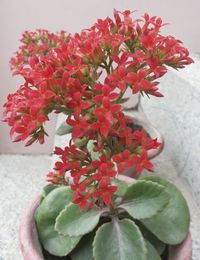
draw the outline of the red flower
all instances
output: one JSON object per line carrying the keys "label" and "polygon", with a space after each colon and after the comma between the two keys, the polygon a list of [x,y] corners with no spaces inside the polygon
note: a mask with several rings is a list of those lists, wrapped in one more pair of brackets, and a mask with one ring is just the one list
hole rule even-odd
{"label": "red flower", "polygon": [[104,84],[95,84],[93,87],[93,89],[97,91],[99,93],[97,94],[93,97],[93,101],[96,103],[97,103],[101,104],[103,101],[104,97],[106,97],[111,101],[113,102],[116,101],[119,96],[119,94],[115,92],[113,92],[113,87],[110,85],[106,84],[102,85]]}
{"label": "red flower", "polygon": [[147,132],[143,129],[140,131],[136,131],[133,133],[134,145],[136,146],[141,145],[145,150],[156,149],[160,146],[160,143],[157,142],[157,139],[153,139],[149,137],[148,138]]}
{"label": "red flower", "polygon": [[95,190],[93,194],[93,196],[98,198],[102,198],[104,202],[106,205],[110,205],[111,203],[111,194],[117,191],[117,186],[109,186],[109,184],[110,182],[108,177],[103,177],[100,182],[99,187],[99,189]]}
{"label": "red flower", "polygon": [[121,173],[125,168],[130,166],[131,158],[132,158],[131,155],[130,151],[126,149],[126,151],[125,149],[122,153],[113,155],[112,159],[117,163],[117,165],[119,173]]}
{"label": "red flower", "polygon": [[142,173],[140,172],[144,169],[147,169],[149,171],[153,171],[153,164],[148,160],[147,153],[145,150],[141,155],[142,156],[137,156],[136,159],[136,172],[138,173]]}
{"label": "red flower", "polygon": [[112,126],[115,115],[115,113],[119,112],[121,107],[120,105],[116,104],[111,104],[111,103],[108,97],[103,97],[102,100],[102,106],[97,108],[93,111],[93,113],[96,117],[97,121],[93,123],[91,127],[95,131],[99,130],[101,134],[106,138],[109,132],[109,128]]}
{"label": "red flower", "polygon": [[73,119],[70,117],[68,117],[66,121],[69,125],[73,127],[72,132],[72,136],[78,138],[80,138],[84,136],[85,134],[91,127],[83,118],[79,117],[74,117],[74,119]]}
{"label": "red flower", "polygon": [[43,97],[36,91],[29,89],[27,85],[23,85],[17,92],[8,96],[8,101],[4,105],[5,110],[4,111],[4,116],[3,120],[8,123],[11,128],[10,132],[11,138],[16,132],[17,136],[14,139],[14,141],[22,141],[26,139],[30,136],[32,137],[27,144],[28,145],[37,140],[39,140],[42,144],[45,132],[43,128],[43,123],[48,120],[48,116],[43,112],[43,109],[48,107],[49,97]]}
{"label": "red flower", "polygon": [[74,192],[73,203],[78,204],[79,204],[81,210],[83,210],[86,206],[89,210],[95,202],[94,195],[93,197],[93,193],[95,189],[93,186],[92,186],[88,188],[88,187],[91,183],[91,182],[90,178],[85,178],[83,181],[78,184],[71,184],[70,186],[71,188]]}
{"label": "red flower", "polygon": [[81,98],[82,96],[81,92],[76,91],[78,92],[73,93],[68,101],[67,106],[67,108],[72,109],[74,110],[74,114],[77,116],[79,116],[81,112],[81,110],[85,110],[89,108],[91,105],[91,101],[82,100]]}
{"label": "red flower", "polygon": [[[116,70],[109,75],[108,78],[112,83],[112,84],[116,84],[121,91],[125,91],[127,87],[126,82],[127,84],[126,79],[127,71],[125,67],[125,66],[120,65],[122,66],[120,66],[116,69],[118,70]],[[115,59],[116,61],[116,58]]]}
{"label": "red flower", "polygon": [[100,180],[104,177],[106,176],[109,177],[115,177],[117,173],[117,172],[113,170],[114,166],[114,164],[109,160],[108,159],[106,154],[102,154],[100,157],[100,160],[93,161],[91,164],[97,171],[96,173],[92,175],[92,179],[95,180]]}
{"label": "red flower", "polygon": [[66,185],[66,182],[63,174],[58,173],[60,172],[54,171],[52,171],[48,173],[47,176],[47,182],[50,182],[52,184],[62,185]]}

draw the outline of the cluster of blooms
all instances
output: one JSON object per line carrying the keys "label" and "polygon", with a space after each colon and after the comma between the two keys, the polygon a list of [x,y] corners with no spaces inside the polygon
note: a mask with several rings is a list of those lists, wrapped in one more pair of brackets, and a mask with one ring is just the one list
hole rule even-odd
{"label": "cluster of blooms", "polygon": [[[157,79],[165,74],[168,66],[175,68],[182,68],[192,61],[182,43],[171,36],[163,36],[158,33],[163,25],[161,19],[145,14],[142,20],[132,20],[130,11],[119,12],[114,10],[114,21],[108,17],[103,20],[99,19],[91,28],[73,36],[63,31],[57,34],[51,34],[45,30],[39,30],[35,32],[25,32],[22,39],[22,45],[11,62],[11,67],[16,75],[20,75],[24,78],[25,82],[16,93],[9,95],[7,103],[5,104],[4,119],[11,127],[10,136],[15,135],[14,141],[21,141],[31,137],[25,145],[30,145],[35,141],[44,142],[44,136],[47,134],[44,129],[45,122],[49,120],[48,115],[53,111],[57,113],[62,112],[66,114],[66,121],[72,128],[72,138],[69,146],[64,149],[56,148],[54,153],[60,156],[60,161],[56,163],[54,171],[48,174],[48,180],[53,183],[64,184],[69,181],[64,174],[69,171],[72,180],[71,187],[74,192],[74,203],[79,203],[81,208],[90,207],[95,203],[102,200],[108,206],[112,200],[111,194],[118,188],[112,184],[112,179],[126,167],[135,167],[138,174],[145,168],[152,171],[152,165],[148,160],[147,153],[148,149],[156,149],[159,145],[157,141],[150,138],[144,130],[133,132],[128,125],[130,119],[125,117],[121,105],[124,94],[128,87],[132,89],[133,94],[138,93],[160,97],[163,95],[158,91]],[[91,139],[94,145],[93,152],[99,156],[95,160],[88,150],[88,143]]]}

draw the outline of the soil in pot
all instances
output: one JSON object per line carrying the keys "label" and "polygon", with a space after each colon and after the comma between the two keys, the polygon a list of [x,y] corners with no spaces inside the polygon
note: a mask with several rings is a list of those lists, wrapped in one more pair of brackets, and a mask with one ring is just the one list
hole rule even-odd
{"label": "soil in pot", "polygon": [[43,255],[45,260],[72,260],[70,256],[61,257],[55,256],[54,256],[50,254],[44,249],[43,250]]}
{"label": "soil in pot", "polygon": [[[127,122],[127,126],[131,128],[132,130],[132,132],[139,131],[140,131],[144,128],[140,125],[132,122],[128,123]],[[147,131],[147,136],[150,137],[150,135]]]}
{"label": "soil in pot", "polygon": [[168,260],[168,247],[167,245],[164,251],[161,256],[161,259],[164,260]]}

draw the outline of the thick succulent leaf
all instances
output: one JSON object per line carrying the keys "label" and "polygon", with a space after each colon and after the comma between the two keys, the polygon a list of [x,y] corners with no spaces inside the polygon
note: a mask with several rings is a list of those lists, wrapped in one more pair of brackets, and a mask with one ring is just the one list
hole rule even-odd
{"label": "thick succulent leaf", "polygon": [[123,181],[117,179],[113,179],[112,181],[112,185],[114,185],[118,187],[117,192],[116,190],[115,195],[120,196],[118,197],[123,197],[125,194],[128,188],[128,184]]}
{"label": "thick succulent leaf", "polygon": [[56,131],[56,134],[60,136],[71,133],[72,131],[72,127],[65,122],[67,121],[64,121],[58,128]]}
{"label": "thick succulent leaf", "polygon": [[146,241],[147,240],[151,242],[151,243],[158,253],[160,256],[163,253],[166,247],[166,244],[164,243],[160,240],[149,230],[139,221],[136,221],[136,224],[139,228],[142,233],[142,234]]}
{"label": "thick succulent leaf", "polygon": [[157,251],[156,250],[151,243],[147,240],[145,240],[147,251],[147,260],[161,260],[161,258]]}
{"label": "thick succulent leaf", "polygon": [[43,188],[42,192],[42,196],[45,197],[52,191],[57,188],[61,186],[57,185],[53,185],[55,184],[51,185],[47,185],[44,187]]}
{"label": "thick succulent leaf", "polygon": [[116,219],[109,223],[104,224],[97,230],[93,245],[93,254],[96,260],[108,259],[111,260],[147,260],[146,256],[147,252],[146,245],[142,235],[139,229],[134,222],[128,219],[118,220]]}
{"label": "thick succulent leaf", "polygon": [[169,194],[165,191],[165,187],[159,184],[155,183],[151,181],[139,180],[128,187],[127,191],[124,196],[124,200],[123,204],[120,205],[120,207],[126,210],[133,218],[138,219],[142,219],[149,218],[157,214],[158,212],[163,210],[169,202]]}
{"label": "thick succulent leaf", "polygon": [[170,201],[166,208],[161,212],[155,216],[149,219],[142,220],[143,225],[144,225],[162,241],[167,244],[177,244],[183,241],[186,236],[188,232],[190,220],[189,210],[186,201],[180,191],[176,187],[176,186],[171,183],[156,176],[148,176],[143,178],[143,180],[148,181],[152,181],[155,183],[162,185],[166,187],[166,191],[170,194]]}
{"label": "thick succulent leaf", "polygon": [[59,235],[58,232],[56,232],[54,228],[54,224],[52,225],[48,225],[48,227],[43,228],[42,233],[43,233],[42,236],[40,231],[39,230],[40,241],[41,239],[44,248],[50,253],[57,256],[65,256],[69,254],[74,248],[78,243],[80,241],[81,237],[72,237]]}
{"label": "thick succulent leaf", "polygon": [[76,245],[79,241],[81,237],[75,237],[63,236],[59,234],[54,228],[56,218],[59,214],[62,209],[71,202],[72,198],[72,191],[67,187],[60,187],[55,189],[48,194],[42,201],[36,212],[35,217],[36,222],[39,236],[40,240],[42,243],[44,248],[50,253],[54,255],[60,256],[64,256],[70,253],[71,251]]}
{"label": "thick succulent leaf", "polygon": [[80,211],[79,205],[71,204],[61,211],[61,212],[57,218],[55,228],[60,234],[72,236],[78,236],[86,234],[93,230],[97,225],[99,221],[100,217],[103,212],[103,211],[97,208],[93,208],[88,211],[86,210]]}
{"label": "thick succulent leaf", "polygon": [[82,238],[79,243],[70,255],[72,259],[73,260],[94,260],[93,253],[93,247],[92,245],[94,238],[95,233],[93,232],[94,233],[90,233],[82,237]]}
{"label": "thick succulent leaf", "polygon": [[88,138],[84,137],[83,138],[79,139],[81,138],[76,138],[74,141],[75,145],[79,148],[80,148],[87,144],[88,140]]}

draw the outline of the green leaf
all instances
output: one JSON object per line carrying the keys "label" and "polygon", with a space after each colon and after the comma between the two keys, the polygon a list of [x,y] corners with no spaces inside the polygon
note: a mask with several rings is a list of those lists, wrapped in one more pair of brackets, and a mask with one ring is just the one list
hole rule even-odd
{"label": "green leaf", "polygon": [[56,134],[60,136],[71,133],[72,131],[72,126],[68,125],[65,120],[58,128],[56,131]]}
{"label": "green leaf", "polygon": [[73,260],[94,260],[93,253],[93,249],[92,245],[94,238],[95,233],[93,232],[94,233],[90,233],[82,237],[82,238],[77,246],[70,255],[72,259]]}
{"label": "green leaf", "polygon": [[75,145],[79,148],[80,148],[87,144],[88,140],[88,138],[84,137],[83,138],[79,139],[81,138],[76,138],[74,141]]}
{"label": "green leaf", "polygon": [[146,241],[147,240],[151,242],[151,243],[158,253],[160,255],[164,252],[166,245],[165,243],[164,243],[160,240],[149,230],[140,222],[138,221],[136,221],[136,224],[139,228],[142,233],[142,234]]}
{"label": "green leaf", "polygon": [[112,185],[114,185],[118,187],[117,192],[116,190],[115,195],[120,196],[118,197],[123,197],[125,194],[128,188],[128,184],[123,181],[121,181],[117,179],[113,179],[112,181]]}
{"label": "green leaf", "polygon": [[145,240],[147,251],[147,259],[150,260],[161,260],[161,258],[157,251],[156,250],[151,243],[147,240]]}
{"label": "green leaf", "polygon": [[61,186],[57,185],[53,184],[54,185],[47,185],[44,187],[43,188],[42,192],[42,196],[45,197],[52,191],[57,188]]}
{"label": "green leaf", "polygon": [[145,242],[139,229],[134,222],[128,219],[124,219],[122,220],[113,220],[112,222],[104,224],[97,230],[93,245],[93,254],[96,260],[101,260],[105,259],[114,260],[147,260],[146,255],[147,251],[146,247]]}
{"label": "green leaf", "polygon": [[60,234],[72,236],[78,236],[83,235],[88,233],[94,229],[98,223],[101,215],[103,211],[97,208],[92,208],[91,210],[87,211],[86,210],[80,211],[79,205],[71,204],[64,209],[62,211],[57,218],[55,228]]}
{"label": "green leaf", "polygon": [[44,248],[50,253],[54,255],[60,256],[64,256],[70,253],[71,251],[76,245],[79,241],[81,237],[75,237],[63,236],[59,234],[54,228],[56,218],[62,209],[71,202],[73,194],[71,190],[67,187],[60,187],[55,189],[48,194],[42,201],[40,205],[36,211],[35,218],[37,225],[38,232],[40,240],[42,243]]}
{"label": "green leaf", "polygon": [[126,194],[124,196],[124,202],[118,207],[120,207],[126,210],[130,215],[131,216],[136,219],[142,219],[149,218],[157,214],[158,212],[163,210],[169,202],[169,194],[165,191],[165,187],[159,184],[155,183],[151,181],[139,180],[128,187]]}
{"label": "green leaf", "polygon": [[94,152],[93,150],[95,146],[94,143],[97,141],[95,140],[89,140],[87,144],[87,149],[90,154],[93,161],[95,160],[99,160],[99,152]]}
{"label": "green leaf", "polygon": [[162,241],[167,244],[173,244],[171,245],[177,244],[183,241],[187,234],[189,229],[190,218],[189,211],[186,201],[180,191],[176,187],[176,186],[171,183],[156,176],[148,176],[141,179],[148,181],[152,181],[155,183],[162,185],[166,187],[166,191],[170,194],[170,201],[166,208],[161,212],[155,216],[149,219],[142,220],[142,223],[154,234]]}

